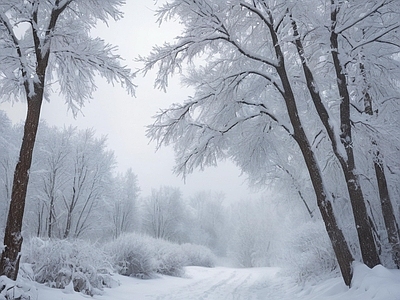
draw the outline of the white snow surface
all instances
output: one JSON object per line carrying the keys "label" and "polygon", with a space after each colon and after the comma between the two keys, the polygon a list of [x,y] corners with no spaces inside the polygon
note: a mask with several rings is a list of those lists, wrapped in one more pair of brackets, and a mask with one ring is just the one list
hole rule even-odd
{"label": "white snow surface", "polygon": [[314,285],[309,284],[297,285],[294,280],[284,276],[279,272],[279,268],[246,268],[242,269],[222,267],[209,268],[199,267],[186,267],[186,276],[182,278],[162,276],[152,279],[144,280],[116,275],[115,278],[120,282],[120,286],[110,289],[105,289],[104,294],[91,297],[75,292],[71,289],[59,290],[50,288],[37,283],[37,300],[82,300],[90,298],[101,300],[143,300],[147,299],[200,300],[251,300],[255,299],[276,300],[365,300],[400,300],[400,270],[389,270],[381,266],[371,269],[361,264],[356,264],[354,268],[354,280],[350,289],[345,286],[341,278],[332,278]]}

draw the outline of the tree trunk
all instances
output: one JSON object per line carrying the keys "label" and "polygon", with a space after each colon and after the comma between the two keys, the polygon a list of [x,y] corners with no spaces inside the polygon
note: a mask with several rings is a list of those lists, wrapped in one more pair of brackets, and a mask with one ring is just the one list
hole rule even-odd
{"label": "tree trunk", "polygon": [[380,264],[380,260],[372,230],[369,222],[369,218],[366,207],[364,198],[361,187],[359,178],[356,172],[354,158],[352,137],[350,113],[350,96],[347,87],[347,81],[345,71],[342,66],[339,57],[338,35],[335,31],[337,22],[337,15],[339,8],[335,0],[331,0],[332,5],[331,18],[331,33],[330,38],[331,54],[336,74],[337,84],[339,95],[341,100],[340,105],[340,140],[345,149],[347,157],[341,163],[345,178],[355,221],[363,262],[370,268]]}
{"label": "tree trunk", "polygon": [[13,280],[16,280],[18,274],[21,248],[23,238],[21,234],[23,216],[24,214],[26,193],[29,179],[29,171],[31,166],[33,150],[35,142],[38,127],[43,96],[43,89],[38,82],[35,86],[35,93],[32,97],[28,98],[28,106],[23,138],[18,161],[15,169],[12,189],[12,193],[9,211],[5,230],[4,243],[5,248],[2,253],[0,263],[0,275],[4,275]]}
{"label": "tree trunk", "polygon": [[48,194],[50,199],[49,207],[48,224],[47,232],[48,238],[52,237],[53,228],[53,224],[55,221],[55,207],[54,205],[56,196],[55,193],[55,189],[57,177],[57,171],[52,169],[52,173],[50,179],[50,190]]}
{"label": "tree trunk", "polygon": [[400,268],[400,252],[399,229],[396,219],[388,190],[386,178],[384,170],[384,166],[382,162],[379,158],[379,152],[376,153],[374,153],[374,165],[376,177],[377,180],[380,199],[382,212],[386,229],[388,236],[388,240],[390,245],[392,249],[392,258],[397,267]]}
{"label": "tree trunk", "polygon": [[276,55],[279,62],[277,69],[278,74],[281,80],[284,92],[284,99],[290,120],[293,127],[293,137],[299,146],[305,161],[315,193],[317,200],[317,204],[319,208],[329,237],[339,265],[345,284],[350,286],[352,278],[352,263],[354,259],[351,253],[343,233],[337,223],[331,203],[328,197],[317,160],[306,135],[299,116],[295,99],[285,67],[284,58],[276,33],[271,25],[270,30],[273,42],[275,46]]}
{"label": "tree trunk", "polygon": [[54,204],[55,200],[55,196],[53,195],[52,194],[49,208],[48,225],[48,230],[47,235],[48,233],[48,238],[52,238],[53,230],[53,226],[56,221],[55,208]]}
{"label": "tree trunk", "polygon": [[[320,210],[323,220],[340,268],[345,284],[350,286],[352,278],[352,263],[354,259],[351,253],[343,233],[337,223],[332,206],[327,194],[320,169],[317,160],[306,135],[298,113],[297,105],[291,85],[286,70],[284,56],[280,46],[278,37],[273,25],[267,21],[266,23],[269,29],[274,47],[276,56],[278,63],[276,70],[282,83],[283,89],[283,96],[291,124],[293,128],[293,132],[292,136],[297,143],[301,151],[306,164],[317,200],[317,204]],[[274,19],[270,15],[270,20]]]}
{"label": "tree trunk", "polygon": [[[400,268],[400,234],[398,225],[390,198],[385,172],[385,168],[379,150],[375,149],[372,153],[374,164],[375,175],[377,181],[380,201],[382,213],[388,237],[389,243],[392,249],[392,258],[397,267]],[[362,61],[359,65],[361,75],[363,78],[365,86],[363,90],[364,108],[364,112],[372,117],[373,113],[372,98],[369,93],[364,64]],[[377,143],[373,138],[372,145],[378,148]]]}
{"label": "tree trunk", "polygon": [[[343,98],[340,106],[341,122],[341,129],[342,131],[341,140],[346,150],[347,158],[342,156],[338,150],[338,143],[329,119],[329,115],[323,104],[316,85],[313,74],[308,66],[305,56],[303,46],[298,33],[296,23],[292,20],[292,26],[294,30],[295,42],[297,50],[301,60],[304,73],[309,91],[315,107],[331,141],[333,151],[341,166],[346,182],[358,235],[361,250],[364,263],[370,267],[372,267],[380,263],[378,254],[373,236],[372,230],[369,224],[368,216],[359,180],[355,174],[354,157],[351,142],[351,137],[349,97],[346,85],[346,80],[341,67],[337,52],[332,50],[332,54],[338,81],[339,94]],[[337,49],[337,36],[333,32],[331,38],[332,49]]]}
{"label": "tree trunk", "polygon": [[339,227],[336,220],[333,209],[324,184],[321,171],[314,153],[305,132],[299,116],[296,102],[286,70],[284,57],[275,28],[273,24],[273,18],[270,12],[268,12],[269,18],[266,18],[256,10],[249,5],[241,4],[259,15],[269,29],[274,47],[276,58],[278,62],[276,70],[281,81],[283,89],[281,93],[284,99],[286,107],[293,130],[292,136],[298,145],[301,151],[307,167],[314,190],[317,200],[317,204],[319,208],[329,237],[339,265],[345,284],[350,286],[352,278],[352,263],[354,259],[351,253],[343,233]]}
{"label": "tree trunk", "polygon": [[360,245],[363,261],[368,267],[372,268],[377,265],[380,264],[380,260],[375,242],[372,228],[370,222],[361,188],[358,176],[354,175],[354,171],[346,170],[345,172],[345,176],[348,187],[354,218],[356,223],[356,227],[359,239]]}
{"label": "tree trunk", "polygon": [[71,226],[72,222],[72,211],[68,211],[67,218],[66,226],[65,229],[64,233],[63,238],[66,239],[69,237],[70,233]]}
{"label": "tree trunk", "polygon": [[[305,161],[315,193],[317,200],[317,204],[320,211],[337,260],[346,286],[350,286],[352,278],[352,263],[354,259],[351,253],[346,240],[342,231],[339,227],[333,210],[331,202],[327,195],[321,172],[318,165],[317,160],[311,148],[311,146],[307,138],[298,115],[297,109],[291,89],[289,88],[289,92],[286,93],[285,100],[289,113],[294,132],[293,136],[299,146]],[[281,79],[283,78],[283,86],[289,87],[289,83],[286,73],[282,67],[283,70],[279,71]]]}

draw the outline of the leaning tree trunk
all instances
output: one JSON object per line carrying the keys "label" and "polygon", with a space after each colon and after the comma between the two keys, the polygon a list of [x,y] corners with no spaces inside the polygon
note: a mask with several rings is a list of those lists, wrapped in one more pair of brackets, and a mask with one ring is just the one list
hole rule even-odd
{"label": "leaning tree trunk", "polygon": [[363,262],[370,268],[380,264],[380,260],[375,241],[372,229],[370,224],[365,202],[360,183],[359,177],[356,172],[353,149],[352,135],[350,113],[350,96],[347,87],[347,81],[345,71],[342,66],[339,58],[338,45],[338,35],[335,31],[337,22],[337,15],[339,8],[334,0],[332,0],[331,23],[332,23],[330,39],[331,52],[333,63],[335,69],[338,89],[341,100],[340,105],[340,140],[345,149],[346,153],[345,164],[341,163],[346,182],[357,230]]}
{"label": "leaning tree trunk", "polygon": [[267,21],[266,24],[269,29],[274,47],[278,65],[276,69],[282,83],[283,91],[283,96],[291,124],[293,128],[293,132],[292,136],[297,143],[301,151],[307,167],[314,190],[317,200],[317,204],[319,208],[339,266],[343,278],[346,285],[350,286],[353,274],[352,269],[352,263],[354,259],[351,253],[344,235],[342,231],[339,227],[333,209],[332,204],[328,196],[320,169],[317,160],[309,142],[300,119],[295,98],[288,75],[286,71],[284,56],[275,30],[273,25]]}
{"label": "leaning tree trunk", "polygon": [[[400,268],[400,237],[399,228],[391,201],[385,173],[385,167],[375,139],[372,139],[372,145],[377,148],[372,151],[375,174],[377,182],[381,207],[382,214],[388,237],[388,239],[391,249],[392,258],[397,267]],[[363,92],[364,108],[365,113],[372,116],[373,114],[372,98],[368,90],[368,87],[364,65],[362,61],[359,65],[361,74],[365,85]]]}
{"label": "leaning tree trunk", "polygon": [[[355,173],[354,157],[351,142],[351,135],[349,97],[347,90],[346,81],[340,63],[337,51],[332,50],[332,54],[338,82],[339,93],[342,99],[340,107],[341,127],[342,132],[341,139],[346,150],[347,157],[343,157],[338,148],[338,143],[330,119],[329,114],[324,105],[320,96],[315,79],[306,59],[302,42],[299,35],[296,22],[292,19],[292,26],[295,39],[295,44],[299,56],[301,60],[302,66],[308,89],[319,117],[325,128],[330,140],[332,147],[334,153],[339,162],[344,175],[351,204],[363,260],[365,264],[372,268],[380,262],[373,235],[372,229],[369,223],[369,217],[367,211],[358,177]],[[332,49],[337,49],[337,37],[332,28],[331,43]],[[333,14],[332,19],[337,17]]]}
{"label": "leaning tree trunk", "polygon": [[40,83],[35,83],[35,93],[32,97],[28,97],[28,106],[23,138],[18,161],[15,169],[10,206],[5,230],[4,243],[5,248],[2,253],[0,263],[0,275],[4,275],[15,281],[18,273],[21,247],[23,238],[21,234],[22,224],[25,206],[25,202],[33,151],[39,122],[41,106],[43,97],[43,85]]}
{"label": "leaning tree trunk", "polygon": [[346,286],[350,286],[352,278],[352,263],[354,259],[351,253],[346,240],[342,231],[339,227],[333,210],[332,204],[329,198],[323,181],[322,176],[317,160],[305,133],[298,115],[297,107],[295,101],[285,69],[283,66],[278,72],[282,80],[285,91],[285,100],[293,128],[294,132],[293,137],[299,146],[306,164],[317,200],[317,204],[324,222],[326,230],[330,239],[337,260]]}
{"label": "leaning tree trunk", "polygon": [[399,229],[398,224],[396,220],[387,185],[387,182],[384,170],[384,166],[382,162],[379,158],[379,152],[374,154],[374,167],[377,181],[382,212],[390,246],[391,246],[392,258],[397,267],[400,268],[400,252],[399,233]]}

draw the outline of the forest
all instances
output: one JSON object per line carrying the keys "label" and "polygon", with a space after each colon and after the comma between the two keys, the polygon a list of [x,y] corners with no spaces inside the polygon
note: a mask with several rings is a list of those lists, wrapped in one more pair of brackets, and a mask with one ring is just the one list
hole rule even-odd
{"label": "forest", "polygon": [[[399,133],[400,8],[396,0],[319,1],[173,0],[158,4],[155,14],[159,26],[171,21],[180,23],[182,33],[134,59],[142,66],[134,71],[124,64],[115,47],[90,34],[97,23],[123,19],[123,1],[33,0],[27,1],[7,0],[0,7],[0,93],[6,102],[25,98],[27,106],[26,120],[21,124],[13,124],[5,112],[1,112],[0,194],[1,233],[4,237],[0,265],[3,284],[0,292],[4,299],[13,299],[7,291],[14,290],[13,283],[22,273],[40,283],[63,289],[72,284],[73,290],[93,296],[104,288],[114,286],[112,272],[139,278],[152,278],[157,274],[182,277],[192,266],[211,267],[222,264],[235,268],[279,267],[281,276],[290,276],[297,285],[340,277],[351,292],[360,280],[360,269],[390,273],[400,268]],[[245,174],[251,186],[268,190],[264,197],[233,202],[220,193],[202,190],[185,198],[177,187],[155,186],[150,195],[141,195],[135,170],[129,168],[123,173],[116,172],[116,158],[105,137],[98,136],[95,129],[61,128],[51,126],[39,119],[43,101],[50,101],[55,90],[65,99],[66,107],[76,116],[97,88],[95,81],[98,76],[134,95],[138,87],[134,82],[139,75],[152,77],[155,88],[167,92],[172,75],[178,75],[183,85],[191,88],[192,93],[157,112],[147,130],[147,137],[158,147],[173,147],[176,159],[174,173],[185,178],[195,171],[218,165],[219,161],[230,160]],[[400,290],[393,290],[394,299],[400,295]],[[388,275],[395,282],[399,277]]]}
{"label": "forest", "polygon": [[[178,188],[167,186],[156,187],[150,195],[142,195],[134,172],[129,168],[123,175],[114,171],[116,163],[112,150],[108,150],[106,137],[98,137],[93,129],[81,130],[71,127],[65,128],[51,127],[42,121],[39,130],[34,152],[23,227],[24,237],[29,241],[23,249],[22,264],[33,263],[34,278],[40,282],[50,282],[60,289],[68,280],[60,275],[69,264],[85,263],[87,267],[102,269],[107,263],[107,255],[111,256],[117,268],[132,255],[141,262],[138,266],[132,267],[128,274],[126,269],[118,269],[123,274],[146,278],[158,273],[182,276],[184,263],[176,256],[184,250],[193,256],[187,264],[212,267],[221,259],[236,267],[246,268],[287,265],[287,271],[300,281],[330,275],[336,268],[335,259],[321,221],[313,218],[314,205],[305,206],[298,197],[295,186],[273,198],[249,199],[233,203],[220,192],[200,191],[185,200]],[[13,125],[3,111],[0,118],[1,146],[1,199],[11,199],[13,168],[17,159],[23,128],[22,124]],[[163,269],[150,263],[152,250],[154,246],[163,260]],[[4,232],[8,207],[6,201],[1,201],[1,231]],[[93,295],[98,287],[92,282],[86,287],[77,289]],[[288,259],[296,253],[302,253],[294,268]],[[105,253],[101,253],[94,245],[100,245]],[[85,262],[94,252],[96,257]],[[284,227],[280,224],[284,220]]]}

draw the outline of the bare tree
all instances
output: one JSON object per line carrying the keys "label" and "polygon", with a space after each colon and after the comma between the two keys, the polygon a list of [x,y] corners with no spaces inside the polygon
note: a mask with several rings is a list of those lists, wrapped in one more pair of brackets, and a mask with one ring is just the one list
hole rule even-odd
{"label": "bare tree", "polygon": [[[7,0],[1,2],[0,11],[0,70],[1,74],[0,95],[26,96],[27,112],[22,143],[19,156],[14,175],[11,200],[4,239],[5,248],[2,252],[0,264],[0,274],[15,280],[18,273],[20,253],[22,242],[21,230],[30,169],[43,98],[48,94],[47,87],[50,82],[57,80],[61,94],[65,96],[69,107],[75,111],[80,108],[86,99],[90,97],[95,88],[94,81],[94,76],[98,73],[110,82],[119,81],[132,94],[134,86],[131,82],[132,76],[130,70],[120,65],[118,56],[113,53],[114,48],[98,38],[92,38],[89,34],[90,29],[94,27],[97,21],[105,21],[109,18],[118,19],[122,16],[118,9],[123,2],[116,0],[107,1],[43,0],[23,1]],[[26,32],[21,35],[18,31],[22,29]]]}

